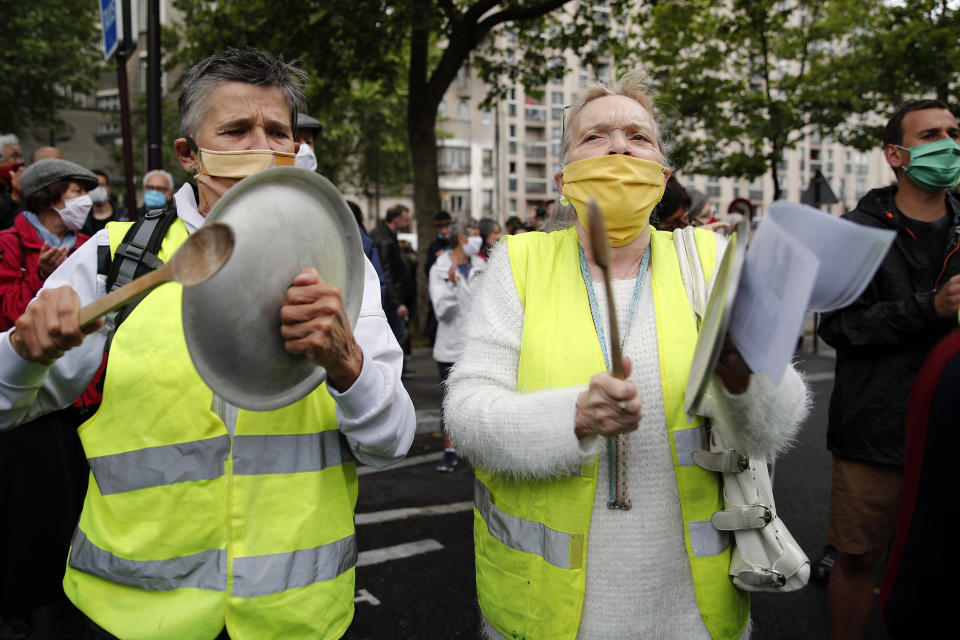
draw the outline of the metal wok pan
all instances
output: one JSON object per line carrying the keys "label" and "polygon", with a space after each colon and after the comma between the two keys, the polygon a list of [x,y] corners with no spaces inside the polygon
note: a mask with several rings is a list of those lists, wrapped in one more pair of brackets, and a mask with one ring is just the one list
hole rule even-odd
{"label": "metal wok pan", "polygon": [[220,271],[204,283],[183,290],[182,320],[188,349],[198,373],[217,395],[240,408],[258,411],[274,410],[292,404],[309,394],[326,379],[326,371],[302,355],[291,355],[285,351],[280,333],[280,309],[285,292],[301,269],[314,266],[324,280],[341,288],[347,316],[355,329],[363,297],[365,263],[359,229],[341,194],[326,178],[299,168],[277,167],[249,176],[233,187],[218,201],[206,219],[205,226],[214,222],[226,223],[234,231],[235,243],[232,255]]}

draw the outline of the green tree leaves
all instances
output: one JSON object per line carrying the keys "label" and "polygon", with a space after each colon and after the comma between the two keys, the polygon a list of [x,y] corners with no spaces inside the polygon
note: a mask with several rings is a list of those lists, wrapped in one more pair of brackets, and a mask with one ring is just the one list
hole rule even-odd
{"label": "green tree leaves", "polygon": [[62,123],[57,116],[57,110],[71,106],[71,94],[93,93],[103,68],[99,39],[97,3],[86,0],[31,0],[27,2],[5,2],[0,23],[0,79],[0,131],[22,133],[30,126],[43,124],[55,129]]}

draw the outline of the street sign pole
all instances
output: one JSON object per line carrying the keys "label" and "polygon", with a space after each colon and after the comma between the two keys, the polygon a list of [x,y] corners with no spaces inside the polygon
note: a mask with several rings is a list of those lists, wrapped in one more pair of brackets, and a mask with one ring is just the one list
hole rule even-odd
{"label": "street sign pole", "polygon": [[128,84],[127,77],[127,62],[129,54],[136,49],[137,34],[136,3],[131,4],[131,0],[99,0],[105,60],[109,60],[111,56],[116,56],[118,93],[120,105],[121,133],[122,139],[125,182],[125,204],[128,216],[136,216],[137,207],[136,191],[134,183],[134,172]]}
{"label": "street sign pole", "polygon": [[116,52],[118,86],[121,117],[121,130],[123,145],[123,153],[125,176],[125,203],[128,219],[136,220],[137,200],[134,179],[134,171],[128,85],[127,78],[127,52],[123,46]]}
{"label": "street sign pole", "polygon": [[147,7],[148,37],[148,74],[147,97],[147,131],[148,143],[147,166],[148,170],[162,169],[162,128],[161,87],[160,4],[159,0],[149,0]]}

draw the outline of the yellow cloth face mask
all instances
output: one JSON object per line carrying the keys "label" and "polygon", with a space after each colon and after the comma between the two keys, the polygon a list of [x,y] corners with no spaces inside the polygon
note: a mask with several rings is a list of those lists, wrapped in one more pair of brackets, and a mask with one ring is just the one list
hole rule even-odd
{"label": "yellow cloth face mask", "polygon": [[666,181],[664,167],[655,162],[621,154],[612,154],[584,159],[568,164],[563,170],[563,195],[574,207],[582,225],[589,230],[589,198],[595,199],[604,220],[611,245],[615,247],[625,246],[638,237],[648,226],[652,210],[662,197]]}
{"label": "yellow cloth face mask", "polygon": [[266,150],[216,151],[200,148],[198,154],[200,162],[200,173],[221,178],[244,178],[274,166],[294,166],[296,154]]}

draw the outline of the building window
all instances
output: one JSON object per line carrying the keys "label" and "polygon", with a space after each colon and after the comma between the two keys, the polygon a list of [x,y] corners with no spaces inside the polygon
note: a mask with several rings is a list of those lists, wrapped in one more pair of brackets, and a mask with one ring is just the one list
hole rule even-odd
{"label": "building window", "polygon": [[446,209],[452,214],[461,214],[469,212],[469,194],[453,192],[448,194],[445,199],[446,201]]}
{"label": "building window", "polygon": [[709,176],[707,179],[707,195],[711,197],[719,197],[721,194],[721,189],[720,178],[713,176]]}
{"label": "building window", "polygon": [[437,114],[438,119],[445,119],[447,115],[446,101],[441,100],[438,105]]}
{"label": "building window", "polygon": [[441,172],[450,173],[468,173],[470,170],[470,152],[469,148],[461,147],[441,147],[439,150],[439,168]]}
{"label": "building window", "polygon": [[120,111],[120,102],[118,93],[111,93],[109,94],[98,94],[96,98],[96,106],[99,111]]}
{"label": "building window", "polygon": [[491,121],[490,116],[490,111],[485,108],[481,110],[481,120],[482,124],[489,125]]}
{"label": "building window", "polygon": [[483,175],[488,176],[493,174],[493,149],[482,149],[482,167]]}
{"label": "building window", "polygon": [[517,212],[517,200],[515,199],[510,199],[509,202],[509,209],[510,213],[515,215]]}
{"label": "building window", "polygon": [[469,105],[467,101],[461,100],[458,106],[458,118],[461,120],[470,121],[470,114]]}
{"label": "building window", "polygon": [[482,192],[482,206],[485,213],[491,213],[493,209],[493,189],[483,189]]}

